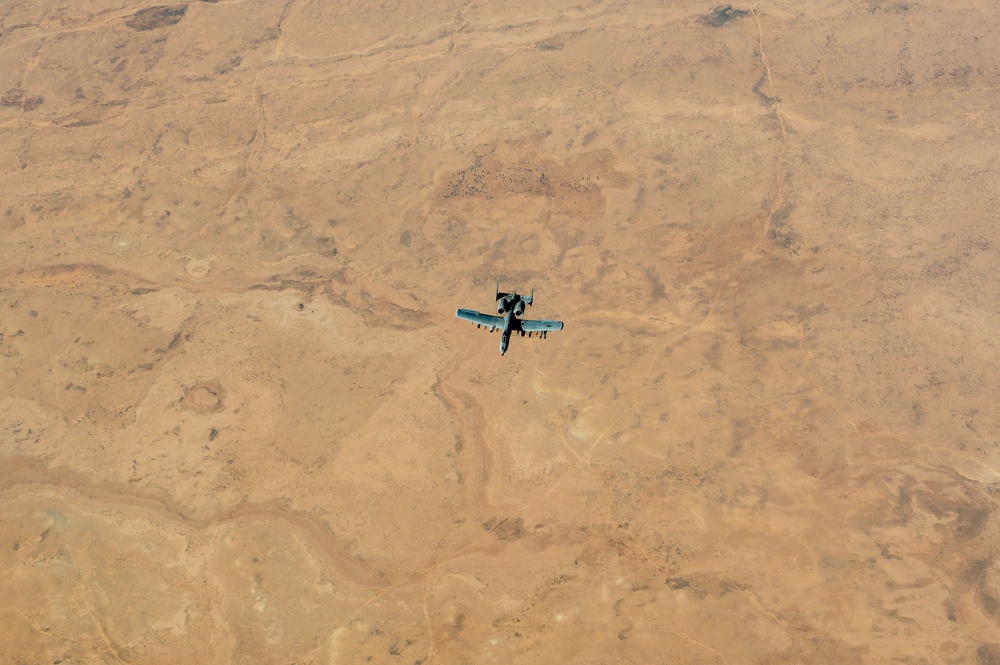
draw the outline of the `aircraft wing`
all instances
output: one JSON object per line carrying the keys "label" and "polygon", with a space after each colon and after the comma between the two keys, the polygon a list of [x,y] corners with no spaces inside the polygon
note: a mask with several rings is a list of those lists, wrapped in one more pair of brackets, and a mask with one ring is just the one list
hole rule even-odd
{"label": "aircraft wing", "polygon": [[502,329],[504,326],[504,319],[498,316],[494,316],[483,314],[477,311],[463,309],[459,309],[455,312],[457,318],[469,321],[474,323],[492,328],[498,328]]}
{"label": "aircraft wing", "polygon": [[521,330],[526,332],[562,330],[564,325],[562,321],[548,320],[519,320]]}

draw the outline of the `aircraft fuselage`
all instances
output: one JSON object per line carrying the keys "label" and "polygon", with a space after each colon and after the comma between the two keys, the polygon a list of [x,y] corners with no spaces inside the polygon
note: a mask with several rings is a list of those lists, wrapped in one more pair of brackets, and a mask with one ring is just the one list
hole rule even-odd
{"label": "aircraft fuselage", "polygon": [[564,325],[561,321],[520,319],[527,307],[531,305],[533,300],[533,292],[526,296],[514,292],[508,293],[500,293],[498,285],[496,293],[496,316],[485,314],[474,310],[457,309],[456,317],[475,323],[477,327],[486,327],[490,333],[500,329],[501,333],[499,346],[501,355],[506,354],[512,334],[518,334],[522,336],[535,334],[544,338],[549,331],[562,330]]}
{"label": "aircraft fuselage", "polygon": [[501,336],[499,346],[501,355],[504,355],[508,347],[512,330],[513,330],[516,325],[516,316],[513,310],[507,312],[504,318],[504,325]]}

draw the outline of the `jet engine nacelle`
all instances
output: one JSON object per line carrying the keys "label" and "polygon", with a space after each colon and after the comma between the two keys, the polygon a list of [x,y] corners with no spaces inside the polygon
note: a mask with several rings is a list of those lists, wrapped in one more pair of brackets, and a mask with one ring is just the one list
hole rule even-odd
{"label": "jet engine nacelle", "polygon": [[513,295],[507,295],[497,300],[497,310],[498,314],[503,314],[507,312],[510,308],[511,301],[513,300]]}
{"label": "jet engine nacelle", "polygon": [[523,315],[525,308],[525,303],[519,300],[515,306],[514,311],[515,315],[519,316]]}

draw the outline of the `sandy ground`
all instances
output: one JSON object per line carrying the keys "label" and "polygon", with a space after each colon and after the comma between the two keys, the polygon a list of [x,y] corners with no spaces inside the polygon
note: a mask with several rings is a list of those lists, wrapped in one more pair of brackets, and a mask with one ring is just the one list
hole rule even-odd
{"label": "sandy ground", "polygon": [[[0,660],[6,663],[1000,663],[1000,430],[998,156],[1000,152],[1000,21],[991,2],[762,2],[725,11],[700,2],[347,2],[240,0],[178,4],[4,0],[0,6],[0,591]],[[456,307],[490,310],[494,284],[536,292],[531,316],[565,320],[566,329],[543,340],[515,338],[503,359],[496,338],[454,318]]]}

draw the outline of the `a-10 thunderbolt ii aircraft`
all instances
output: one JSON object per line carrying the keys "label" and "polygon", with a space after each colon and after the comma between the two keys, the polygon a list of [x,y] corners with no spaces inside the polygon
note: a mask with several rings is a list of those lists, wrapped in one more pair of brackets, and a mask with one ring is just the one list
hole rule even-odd
{"label": "a-10 thunderbolt ii aircraft", "polygon": [[563,329],[563,322],[552,320],[536,320],[518,319],[524,312],[526,307],[532,304],[533,294],[526,296],[515,293],[501,293],[497,284],[496,293],[497,312],[499,316],[487,315],[474,310],[460,309],[456,310],[456,317],[477,324],[477,328],[487,327],[491,333],[498,329],[501,330],[500,353],[504,355],[508,347],[510,338],[512,333],[521,335],[537,333],[544,337],[551,331]]}

